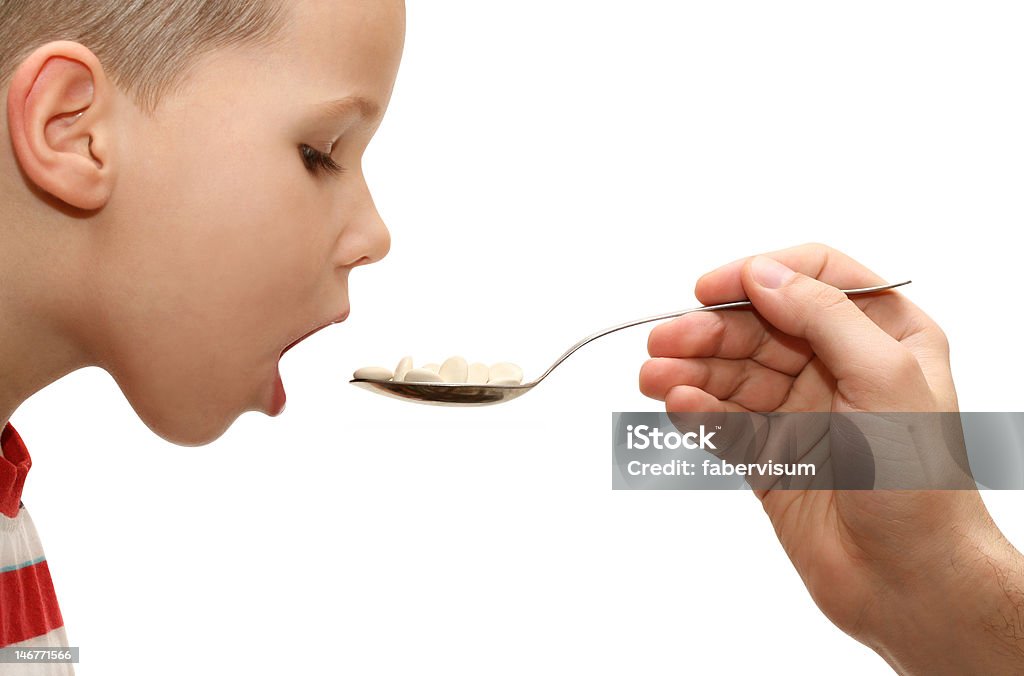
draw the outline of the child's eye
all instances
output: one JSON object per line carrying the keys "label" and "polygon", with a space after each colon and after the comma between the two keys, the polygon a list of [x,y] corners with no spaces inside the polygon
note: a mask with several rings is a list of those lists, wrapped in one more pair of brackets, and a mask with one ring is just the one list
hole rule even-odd
{"label": "child's eye", "polygon": [[323,174],[337,175],[344,172],[344,168],[337,164],[330,155],[317,150],[305,144],[299,144],[299,151],[307,170],[316,175]]}

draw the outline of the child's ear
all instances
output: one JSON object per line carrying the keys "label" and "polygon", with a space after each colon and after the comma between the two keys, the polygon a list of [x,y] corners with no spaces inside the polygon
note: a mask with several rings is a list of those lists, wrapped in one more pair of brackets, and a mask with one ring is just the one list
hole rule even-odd
{"label": "child's ear", "polygon": [[90,50],[75,42],[57,41],[42,46],[20,64],[11,79],[8,95],[8,123],[15,155],[25,175],[41,189],[71,206],[84,210],[97,210],[109,201],[115,179],[114,164],[111,158],[113,122],[111,118],[114,91],[97,58]]}

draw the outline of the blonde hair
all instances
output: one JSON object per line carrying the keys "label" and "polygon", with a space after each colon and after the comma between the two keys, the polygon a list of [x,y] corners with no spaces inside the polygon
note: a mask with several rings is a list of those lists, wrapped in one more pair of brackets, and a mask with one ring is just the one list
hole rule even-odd
{"label": "blonde hair", "polygon": [[107,75],[145,110],[154,111],[163,96],[185,81],[189,67],[199,56],[229,45],[270,44],[280,36],[286,13],[281,0],[0,0],[0,85],[6,86],[18,64],[40,46],[55,39],[75,41],[90,49],[99,59]]}

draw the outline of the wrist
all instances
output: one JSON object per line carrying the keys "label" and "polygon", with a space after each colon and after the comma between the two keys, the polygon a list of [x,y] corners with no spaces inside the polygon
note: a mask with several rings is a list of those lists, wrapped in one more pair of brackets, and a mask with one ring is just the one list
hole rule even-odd
{"label": "wrist", "polygon": [[885,607],[884,617],[866,642],[900,674],[1024,673],[1024,558],[1005,538],[988,515],[979,497],[975,493],[979,510],[973,519],[955,520],[935,542],[927,565],[922,565],[918,573],[910,576],[886,599],[879,603]]}

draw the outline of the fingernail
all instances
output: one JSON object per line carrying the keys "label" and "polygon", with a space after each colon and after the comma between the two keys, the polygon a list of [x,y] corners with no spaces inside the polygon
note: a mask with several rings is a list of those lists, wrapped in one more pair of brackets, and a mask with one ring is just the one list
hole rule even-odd
{"label": "fingernail", "polygon": [[755,281],[765,288],[776,289],[780,287],[788,281],[796,272],[774,259],[766,256],[759,255],[754,257],[751,264],[751,271]]}

